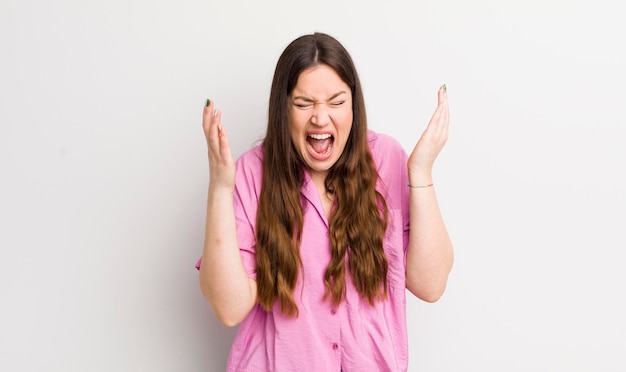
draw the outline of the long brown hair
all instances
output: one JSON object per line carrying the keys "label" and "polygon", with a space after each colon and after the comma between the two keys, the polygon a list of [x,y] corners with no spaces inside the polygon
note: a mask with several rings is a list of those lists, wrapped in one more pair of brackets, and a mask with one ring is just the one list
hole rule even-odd
{"label": "long brown hair", "polygon": [[383,238],[386,228],[388,211],[384,198],[376,189],[378,174],[368,146],[365,107],[361,85],[353,62],[347,51],[337,40],[326,34],[317,33],[298,37],[288,45],[278,60],[271,88],[267,131],[263,144],[263,178],[256,222],[257,245],[256,250],[257,297],[262,307],[269,311],[276,300],[280,301],[281,311],[288,316],[297,316],[298,310],[293,295],[302,262],[299,253],[303,224],[303,214],[300,191],[304,178],[304,163],[292,143],[288,116],[290,96],[302,71],[319,64],[329,65],[351,89],[352,97],[353,123],[343,154],[329,171],[325,181],[326,190],[334,196],[334,204],[329,223],[330,229],[331,260],[328,265],[325,274],[326,298],[330,298],[333,305],[338,305],[344,297],[346,289],[345,262],[347,258],[350,276],[358,292],[372,304],[387,295],[387,259],[383,249]]}

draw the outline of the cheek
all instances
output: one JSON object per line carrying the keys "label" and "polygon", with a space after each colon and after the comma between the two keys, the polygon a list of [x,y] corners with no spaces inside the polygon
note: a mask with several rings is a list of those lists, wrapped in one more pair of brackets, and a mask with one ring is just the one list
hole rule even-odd
{"label": "cheek", "polygon": [[293,111],[295,112],[291,112],[289,116],[290,124],[293,130],[302,130],[302,128],[306,125],[307,119],[311,115],[303,111]]}
{"label": "cheek", "polygon": [[304,130],[305,125],[303,123],[302,118],[297,117],[297,115],[291,115],[290,118],[290,129],[292,140],[294,143],[298,143],[302,141]]}
{"label": "cheek", "polygon": [[342,119],[343,117],[344,122],[351,124],[353,119],[353,114],[352,105],[349,101],[343,108],[341,111]]}
{"label": "cheek", "polygon": [[300,132],[297,128],[292,125],[291,128],[291,140],[294,145],[298,145],[300,142],[300,136],[301,138]]}
{"label": "cheek", "polygon": [[352,111],[348,111],[348,112],[343,113],[341,119],[342,130],[344,130],[348,133],[350,131],[353,123],[353,116]]}

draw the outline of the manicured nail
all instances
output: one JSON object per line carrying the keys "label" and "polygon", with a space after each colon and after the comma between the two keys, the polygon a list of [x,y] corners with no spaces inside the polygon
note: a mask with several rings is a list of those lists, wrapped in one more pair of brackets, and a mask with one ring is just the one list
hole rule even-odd
{"label": "manicured nail", "polygon": [[446,93],[447,92],[447,88],[445,84],[443,84],[442,89],[443,87],[443,92]]}
{"label": "manicured nail", "polygon": [[210,99],[207,99],[206,102],[206,107],[208,107],[209,106],[211,102]]}

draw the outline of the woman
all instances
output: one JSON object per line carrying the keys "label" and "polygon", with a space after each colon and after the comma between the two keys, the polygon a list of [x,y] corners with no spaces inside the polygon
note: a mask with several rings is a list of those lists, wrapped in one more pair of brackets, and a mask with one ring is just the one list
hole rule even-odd
{"label": "woman", "polygon": [[419,298],[429,302],[436,301],[444,291],[453,260],[452,246],[439,210],[432,181],[432,166],[447,138],[449,118],[446,89],[443,85],[438,92],[438,107],[409,158],[396,140],[367,130],[363,93],[355,67],[348,53],[338,41],[328,35],[316,33],[298,38],[288,45],[278,60],[271,89],[267,132],[262,144],[247,151],[234,163],[226,131],[221,123],[221,112],[209,101],[204,109],[203,126],[207,141],[210,173],[205,240],[202,258],[198,263],[201,289],[218,319],[229,327],[241,323],[228,360],[228,371],[406,371],[408,363],[405,288]]}

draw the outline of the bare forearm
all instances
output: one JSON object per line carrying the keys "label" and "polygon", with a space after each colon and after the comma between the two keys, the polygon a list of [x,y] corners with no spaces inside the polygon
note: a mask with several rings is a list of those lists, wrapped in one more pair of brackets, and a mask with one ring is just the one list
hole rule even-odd
{"label": "bare forearm", "polygon": [[233,326],[239,323],[247,314],[255,303],[256,295],[256,283],[249,278],[243,265],[239,250],[236,232],[236,226],[232,199],[232,190],[218,190],[210,186],[208,194],[205,239],[202,262],[199,275],[200,284],[203,294],[210,304],[217,318],[227,326]]}
{"label": "bare forearm", "polygon": [[[434,187],[411,189],[410,204],[410,234],[407,258],[406,287],[415,295],[421,299],[429,302],[433,302],[439,299],[445,290],[448,276],[452,266],[453,258],[453,252],[452,245],[439,208]],[[433,183],[429,181],[425,184]]]}

